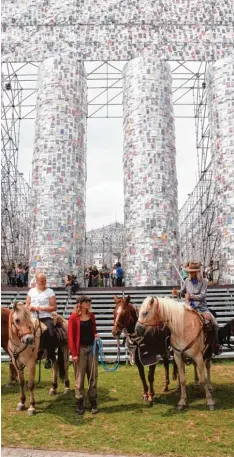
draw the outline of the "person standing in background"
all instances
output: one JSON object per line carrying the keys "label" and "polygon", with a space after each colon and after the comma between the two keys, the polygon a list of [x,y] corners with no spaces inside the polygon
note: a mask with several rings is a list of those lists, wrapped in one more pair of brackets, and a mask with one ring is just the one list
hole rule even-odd
{"label": "person standing in background", "polygon": [[99,273],[98,269],[97,269],[96,265],[94,265],[92,271],[92,287],[98,287]]}
{"label": "person standing in background", "polygon": [[106,264],[104,264],[102,270],[104,282],[104,287],[109,287],[110,275],[110,271]]}
{"label": "person standing in background", "polygon": [[66,275],[64,279],[65,283],[65,287],[67,291],[68,295],[68,300],[72,300],[72,284],[73,282],[72,275]]}
{"label": "person standing in background", "polygon": [[119,288],[120,287],[122,286],[123,274],[123,270],[120,262],[119,261],[116,265],[117,269],[116,267],[116,284]]}

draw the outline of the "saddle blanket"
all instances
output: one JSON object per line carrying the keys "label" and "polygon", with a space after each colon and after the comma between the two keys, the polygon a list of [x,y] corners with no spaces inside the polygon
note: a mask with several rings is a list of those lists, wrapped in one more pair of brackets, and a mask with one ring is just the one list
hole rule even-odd
{"label": "saddle blanket", "polygon": [[168,349],[170,341],[169,332],[168,330],[168,337],[165,332],[161,330],[157,330],[153,333],[148,333],[141,342],[138,347],[138,354],[140,362],[144,366],[148,366],[153,365],[163,358],[161,357],[168,354],[169,356]]}

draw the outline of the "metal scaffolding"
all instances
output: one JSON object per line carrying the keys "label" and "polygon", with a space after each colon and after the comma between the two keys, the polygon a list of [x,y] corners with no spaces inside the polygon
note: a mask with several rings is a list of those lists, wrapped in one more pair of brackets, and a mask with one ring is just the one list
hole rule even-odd
{"label": "metal scaffolding", "polygon": [[11,64],[4,64],[2,70],[2,147],[1,170],[1,191],[2,195],[1,216],[1,252],[2,264],[6,267],[13,263],[27,263],[29,254],[29,228],[30,206],[30,187],[23,177],[23,174],[18,172],[18,161],[20,126],[22,115],[23,91],[17,74]]}
{"label": "metal scaffolding", "polygon": [[193,91],[194,105],[194,114],[196,133],[197,160],[199,180],[193,191],[189,195],[189,196],[179,213],[181,257],[183,262],[193,259],[201,261],[204,267],[204,271],[208,269],[211,261],[218,263],[220,259],[220,235],[217,222],[215,199],[215,185],[212,165],[210,153],[210,135],[207,111],[206,74],[208,66],[207,62],[203,62],[195,78]]}
{"label": "metal scaffolding", "polygon": [[109,268],[113,265],[114,259],[117,259],[124,263],[123,255],[124,253],[124,227],[122,223],[115,222],[99,229],[91,230],[86,233],[86,260],[85,262],[86,266],[93,265],[95,259],[95,255],[99,254],[100,259],[102,262],[102,264],[107,264]]}

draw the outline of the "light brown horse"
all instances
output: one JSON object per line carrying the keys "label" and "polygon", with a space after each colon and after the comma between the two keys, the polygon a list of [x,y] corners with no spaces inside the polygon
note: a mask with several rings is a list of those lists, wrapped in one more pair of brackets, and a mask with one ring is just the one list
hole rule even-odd
{"label": "light brown horse", "polygon": [[135,329],[138,335],[143,335],[148,331],[156,326],[158,322],[162,322],[168,326],[171,332],[171,344],[174,350],[174,357],[178,368],[181,388],[181,397],[177,408],[180,410],[186,406],[186,392],[185,369],[185,358],[189,358],[193,360],[197,366],[199,374],[200,383],[204,385],[208,408],[213,410],[215,403],[211,395],[210,374],[210,370],[207,371],[208,381],[206,378],[206,363],[203,358],[206,347],[205,342],[205,336],[202,327],[202,321],[198,314],[190,306],[185,303],[178,302],[169,298],[161,298],[147,297],[142,304],[139,313],[138,321]]}
{"label": "light brown horse", "polygon": [[[40,347],[40,341],[42,333],[46,330],[46,326],[37,319],[32,319],[29,309],[21,301],[13,305],[9,320],[9,332],[8,351],[12,358],[13,363],[17,371],[20,385],[20,401],[15,409],[19,411],[25,410],[25,399],[26,401],[24,386],[24,368],[27,367],[29,375],[28,385],[30,393],[30,405],[28,409],[28,415],[36,414],[34,392],[34,382],[35,378],[36,364]],[[69,391],[68,367],[69,365],[69,353],[67,344],[61,348],[58,344],[58,358],[53,361],[53,380],[52,387],[49,392],[51,395],[56,394],[58,374],[61,379],[65,379],[65,393]],[[45,354],[40,358],[44,358],[46,354]]]}
{"label": "light brown horse", "polygon": [[[1,308],[1,346],[4,350],[9,355],[8,349],[9,331],[9,322],[10,310],[7,308]],[[17,380],[17,373],[15,368],[10,359],[9,366],[9,383],[5,386],[8,387],[14,384]]]}

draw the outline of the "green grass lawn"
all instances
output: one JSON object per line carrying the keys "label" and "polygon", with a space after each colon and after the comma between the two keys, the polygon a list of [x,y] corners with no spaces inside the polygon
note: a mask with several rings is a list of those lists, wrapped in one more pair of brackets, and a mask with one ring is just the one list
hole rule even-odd
{"label": "green grass lawn", "polygon": [[[158,364],[155,379],[156,402],[152,409],[142,402],[142,388],[136,367],[122,365],[114,374],[105,372],[99,367],[99,403],[100,413],[93,417],[88,409],[83,417],[77,416],[75,412],[75,403],[73,386],[74,382],[72,365],[70,368],[71,392],[66,395],[63,394],[63,387],[60,383],[58,397],[49,397],[48,392],[50,387],[51,371],[42,369],[42,381],[40,385],[36,384],[35,394],[36,400],[37,416],[27,417],[27,411],[16,413],[15,408],[19,400],[18,386],[8,389],[4,387],[8,379],[8,367],[7,363],[2,363],[2,446],[74,450],[94,452],[132,454],[150,454],[168,456],[186,456],[193,457],[210,456],[215,457],[234,456],[234,362],[216,362],[212,368],[212,376],[216,406],[215,411],[207,411],[203,388],[195,391],[191,384],[193,377],[193,367],[186,367],[188,390],[188,400],[189,406],[184,412],[179,412],[175,409],[179,396],[175,389],[177,383],[172,381],[169,393],[161,393],[164,378],[163,367]],[[28,393],[26,404],[28,408]]]}

